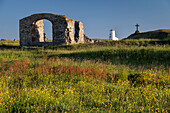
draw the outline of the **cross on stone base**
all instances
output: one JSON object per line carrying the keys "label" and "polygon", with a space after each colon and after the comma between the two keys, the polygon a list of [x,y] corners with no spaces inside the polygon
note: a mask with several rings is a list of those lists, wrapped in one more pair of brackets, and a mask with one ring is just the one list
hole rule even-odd
{"label": "cross on stone base", "polygon": [[134,25],[136,26],[136,30],[135,33],[139,33],[139,29],[138,31],[139,25],[138,24]]}

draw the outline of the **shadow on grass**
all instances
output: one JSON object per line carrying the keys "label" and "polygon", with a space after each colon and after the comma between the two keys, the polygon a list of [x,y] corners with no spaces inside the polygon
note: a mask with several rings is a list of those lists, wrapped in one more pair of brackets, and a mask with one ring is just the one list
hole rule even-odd
{"label": "shadow on grass", "polygon": [[8,45],[0,45],[0,50],[11,49],[21,49],[21,47],[20,46]]}
{"label": "shadow on grass", "polygon": [[73,58],[75,60],[79,59],[79,60],[83,61],[84,59],[89,60],[95,60],[95,61],[99,60],[104,61],[108,61],[112,63],[113,64],[117,64],[134,65],[154,65],[158,66],[163,65],[165,66],[170,65],[170,51],[166,50],[162,51],[156,51],[152,49],[131,50],[121,49],[117,49],[119,50],[107,50],[95,51],[79,52],[66,54],[52,55],[47,56],[49,57],[53,57],[57,56],[60,57]]}
{"label": "shadow on grass", "polygon": [[[44,48],[42,47],[35,47],[37,46],[33,47],[35,46],[30,47],[32,46],[28,47],[23,47],[12,45],[0,45],[0,50],[24,50],[28,51],[35,50],[44,50]],[[48,48],[47,47],[47,49],[48,49]]]}

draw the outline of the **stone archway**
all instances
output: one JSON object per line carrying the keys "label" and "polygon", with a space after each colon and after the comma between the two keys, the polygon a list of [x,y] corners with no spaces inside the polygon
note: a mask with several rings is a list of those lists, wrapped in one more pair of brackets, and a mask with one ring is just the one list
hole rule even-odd
{"label": "stone archway", "polygon": [[[40,14],[34,14],[30,16],[24,18],[19,21],[20,35],[20,46],[57,46],[63,44],[69,44],[88,43],[93,43],[94,41],[88,38],[84,35],[84,30],[83,23],[79,21],[75,21],[65,16],[61,15],[52,14],[48,13],[42,13]],[[52,40],[54,40],[50,43],[44,41],[44,26],[43,19],[45,19],[51,22],[52,24],[52,33],[53,37]],[[75,35],[74,32],[74,27],[75,29]]]}
{"label": "stone archway", "polygon": [[50,46],[55,46],[63,44],[73,44],[75,43],[74,36],[74,20],[70,19],[67,17],[60,15],[45,13],[41,13],[43,14],[35,14],[27,17],[20,20],[20,46],[35,46],[39,45],[42,46],[46,46],[44,41],[43,38],[42,39],[44,33],[42,29],[43,29],[43,23],[42,19],[46,19],[50,21],[52,23],[53,29],[53,40],[52,45],[47,45]]}

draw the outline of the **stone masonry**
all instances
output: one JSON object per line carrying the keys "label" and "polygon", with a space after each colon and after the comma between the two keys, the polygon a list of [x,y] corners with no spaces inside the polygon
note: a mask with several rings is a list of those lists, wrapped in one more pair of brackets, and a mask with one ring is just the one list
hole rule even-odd
{"label": "stone masonry", "polygon": [[[71,44],[82,43],[86,43],[85,39],[83,23],[79,21],[75,21],[69,18],[62,15],[59,15],[47,13],[43,13],[39,14],[35,14],[24,18],[20,20],[20,46],[56,46],[64,44]],[[52,24],[53,34],[52,32],[53,36],[52,42],[46,42],[46,38],[44,34],[44,24],[43,19],[45,19],[49,20]],[[75,32],[75,34],[73,33]],[[74,30],[75,28],[75,31]]]}

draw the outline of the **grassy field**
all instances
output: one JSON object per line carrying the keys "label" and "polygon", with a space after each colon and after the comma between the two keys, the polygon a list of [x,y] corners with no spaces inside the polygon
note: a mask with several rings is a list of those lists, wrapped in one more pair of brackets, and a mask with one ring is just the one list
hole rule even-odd
{"label": "grassy field", "polygon": [[19,42],[7,41],[0,41],[0,112],[69,112],[71,113],[76,112],[104,112],[108,113],[119,112],[159,112],[166,113],[170,112],[170,47],[168,41],[144,40],[139,41],[135,40],[130,41],[126,40],[127,41],[105,41],[104,43],[94,44],[65,45],[57,47],[51,47],[47,48],[41,47],[34,47],[30,48],[24,47],[22,48],[18,47]]}

